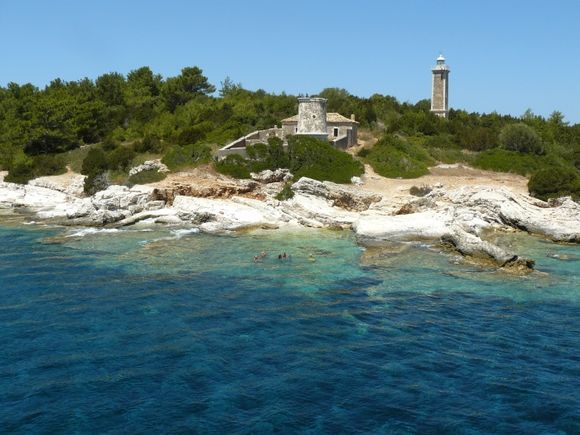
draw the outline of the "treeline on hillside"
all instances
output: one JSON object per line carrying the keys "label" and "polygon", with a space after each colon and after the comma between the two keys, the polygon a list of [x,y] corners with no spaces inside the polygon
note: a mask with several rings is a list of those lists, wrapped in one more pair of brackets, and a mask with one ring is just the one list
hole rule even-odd
{"label": "treeline on hillside", "polygon": [[[211,160],[211,154],[217,147],[254,130],[271,127],[297,111],[296,96],[248,90],[226,78],[217,92],[198,67],[185,67],[178,76],[163,78],[146,66],[126,74],[109,73],[92,80],[87,79],[69,82],[56,79],[43,89],[27,84],[10,83],[0,89],[0,168],[10,170],[9,180],[23,182],[35,176],[63,172],[65,164],[88,153],[76,150],[86,144],[103,149],[103,162],[96,167],[119,174],[146,156],[160,156],[173,167],[191,166]],[[369,129],[382,138],[374,148],[363,150],[360,157],[388,176],[414,177],[425,172],[427,166],[437,161],[450,163],[464,161],[481,168],[515,172],[531,176],[530,191],[540,197],[580,193],[580,125],[567,125],[561,113],[555,112],[547,119],[528,111],[520,117],[451,110],[447,120],[431,115],[429,100],[421,100],[415,104],[398,102],[394,97],[375,94],[368,98],[355,97],[342,89],[328,88],[317,94],[328,99],[328,110],[346,115],[355,114],[363,129]]]}

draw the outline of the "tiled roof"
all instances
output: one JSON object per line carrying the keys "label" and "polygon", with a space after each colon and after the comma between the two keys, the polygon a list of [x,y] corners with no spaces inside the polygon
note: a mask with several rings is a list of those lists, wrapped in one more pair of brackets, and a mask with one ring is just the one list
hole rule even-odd
{"label": "tiled roof", "polygon": [[[332,113],[327,113],[327,123],[354,123],[358,124],[358,122],[346,117],[338,113],[330,112]],[[298,121],[298,114],[293,116],[282,120],[282,123],[297,123]]]}

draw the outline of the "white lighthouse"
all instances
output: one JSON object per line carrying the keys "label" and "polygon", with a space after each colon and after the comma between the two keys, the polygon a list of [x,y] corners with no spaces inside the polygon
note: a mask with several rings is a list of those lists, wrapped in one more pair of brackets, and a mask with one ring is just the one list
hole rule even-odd
{"label": "white lighthouse", "polygon": [[432,87],[431,108],[431,112],[442,117],[447,117],[449,112],[448,93],[448,84],[449,68],[445,63],[445,59],[442,54],[437,59],[437,64],[432,69]]}

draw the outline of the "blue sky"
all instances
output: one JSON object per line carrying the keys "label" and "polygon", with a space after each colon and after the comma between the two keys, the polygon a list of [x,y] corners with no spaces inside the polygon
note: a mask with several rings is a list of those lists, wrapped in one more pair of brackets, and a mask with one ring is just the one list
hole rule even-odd
{"label": "blue sky", "polygon": [[43,86],[57,76],[68,81],[86,77],[93,78],[113,70],[124,74],[145,64],[164,76],[177,75],[183,66],[199,66],[216,86],[227,76],[247,88],[278,92],[314,94],[325,87],[341,87],[360,97],[382,92],[410,102],[430,97],[430,69],[441,50],[450,65],[450,105],[470,111],[521,114],[528,108],[544,116],[560,109],[571,123],[580,123],[580,1],[569,0],[541,1],[534,0],[474,1],[423,0],[391,1],[352,0],[315,1],[296,0],[280,2],[272,0],[153,1],[145,0],[2,0],[0,11],[0,34],[2,58],[0,65],[0,86],[12,81]]}

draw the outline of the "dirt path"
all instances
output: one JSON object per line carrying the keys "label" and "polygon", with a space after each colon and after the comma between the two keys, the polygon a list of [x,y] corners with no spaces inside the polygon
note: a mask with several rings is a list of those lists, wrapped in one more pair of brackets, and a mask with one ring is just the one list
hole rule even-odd
{"label": "dirt path", "polygon": [[427,186],[441,185],[448,189],[456,188],[467,185],[472,186],[476,185],[505,187],[509,188],[515,192],[527,194],[527,179],[520,175],[487,171],[475,169],[465,165],[459,164],[447,165],[443,164],[430,168],[430,174],[414,179],[395,179],[383,177],[375,173],[370,165],[365,165],[365,174],[361,177],[364,183],[363,189],[381,194],[393,200],[407,201],[410,197],[409,189],[413,186],[429,185]]}
{"label": "dirt path", "polygon": [[[364,184],[358,188],[383,195],[388,200],[396,204],[403,204],[412,198],[408,190],[414,186],[419,187],[423,185],[431,186],[440,185],[448,189],[452,189],[468,185],[507,187],[515,192],[527,194],[527,179],[520,175],[479,170],[460,164],[447,165],[443,164],[430,168],[430,174],[414,179],[400,179],[386,178],[376,174],[370,165],[365,165],[365,174],[361,177]],[[218,173],[209,165],[204,165],[194,169],[168,174],[167,178],[159,182],[150,184],[147,186],[164,189],[179,186],[191,186],[196,190],[206,190],[210,192],[221,187],[227,188],[236,186],[239,182]],[[69,169],[64,175],[41,177],[45,180],[64,189],[70,186],[79,175]],[[0,181],[6,173],[0,171]]]}

